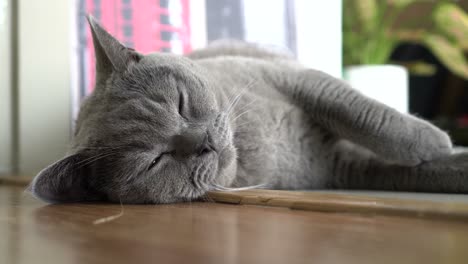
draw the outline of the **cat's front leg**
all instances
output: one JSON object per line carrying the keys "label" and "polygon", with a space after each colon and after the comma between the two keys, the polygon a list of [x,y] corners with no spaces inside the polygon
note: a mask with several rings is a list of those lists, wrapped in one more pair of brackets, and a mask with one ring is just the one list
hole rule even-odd
{"label": "cat's front leg", "polygon": [[367,97],[350,87],[347,83],[321,72],[312,69],[291,69],[285,77],[283,70],[283,79],[275,79],[282,85],[278,85],[278,89],[290,96],[306,110],[312,116],[315,121],[331,132],[337,135],[367,148],[383,158],[394,163],[413,166],[425,161],[432,160],[448,155],[452,152],[452,142],[447,134],[426,121],[400,113],[394,109]]}

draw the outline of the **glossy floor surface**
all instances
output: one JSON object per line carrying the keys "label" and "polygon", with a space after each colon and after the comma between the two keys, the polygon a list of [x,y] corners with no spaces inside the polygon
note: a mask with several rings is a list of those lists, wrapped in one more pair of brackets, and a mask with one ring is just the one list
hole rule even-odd
{"label": "glossy floor surface", "polygon": [[23,192],[23,187],[0,186],[0,263],[14,264],[25,263],[225,263],[422,263],[468,263],[468,224],[462,221],[442,220],[335,213],[324,213],[257,206],[202,203],[167,205],[123,205],[123,215],[115,219],[105,217],[121,213],[121,205],[88,204],[48,205],[35,200]]}

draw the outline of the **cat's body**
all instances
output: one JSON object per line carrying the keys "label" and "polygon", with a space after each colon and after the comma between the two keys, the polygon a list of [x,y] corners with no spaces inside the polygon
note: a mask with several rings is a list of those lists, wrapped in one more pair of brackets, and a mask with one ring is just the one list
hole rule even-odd
{"label": "cat's body", "polygon": [[219,100],[224,108],[238,95],[238,102],[234,104],[233,111],[234,144],[237,150],[237,168],[234,181],[230,184],[237,187],[263,184],[274,189],[310,189],[325,188],[330,175],[328,158],[334,138],[313,121],[303,108],[293,102],[291,98],[279,91],[265,80],[261,72],[252,68],[264,64],[295,63],[285,55],[264,50],[251,44],[224,42],[193,53],[189,55],[208,71],[217,84],[214,88],[214,93],[219,94],[230,100]]}
{"label": "cat's body", "polygon": [[82,106],[70,155],[40,172],[32,185],[33,194],[45,200],[57,202],[101,199],[134,203],[164,203],[190,200],[199,197],[209,190],[262,184],[273,189],[302,189],[347,188],[446,192],[468,192],[468,154],[453,154],[451,141],[446,134],[423,120],[401,113],[362,95],[343,82],[323,73],[305,68],[285,54],[265,50],[254,45],[242,43],[221,43],[193,53],[187,59],[175,55],[153,54],[145,56],[124,47],[90,18],[97,59],[97,73],[96,90]]}

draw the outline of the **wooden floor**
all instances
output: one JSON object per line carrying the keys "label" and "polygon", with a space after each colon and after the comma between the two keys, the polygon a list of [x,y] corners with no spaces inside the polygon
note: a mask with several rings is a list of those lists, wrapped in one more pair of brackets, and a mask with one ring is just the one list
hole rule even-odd
{"label": "wooden floor", "polygon": [[90,204],[48,205],[35,200],[23,191],[24,187],[0,186],[0,263],[12,264],[33,263],[194,263],[398,263],[468,263],[468,224],[462,220],[433,220],[411,217],[364,215],[344,213],[325,213],[269,207],[212,203],[200,203],[169,205],[123,205],[123,216],[112,220],[106,217],[121,213],[121,205]]}

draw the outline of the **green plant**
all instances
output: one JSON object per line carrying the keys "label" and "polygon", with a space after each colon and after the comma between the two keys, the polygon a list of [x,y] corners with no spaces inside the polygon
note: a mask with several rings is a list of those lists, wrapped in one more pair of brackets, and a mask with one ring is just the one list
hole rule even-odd
{"label": "green plant", "polygon": [[[452,1],[442,0],[432,8],[430,13],[419,16],[407,21],[401,21],[401,13],[412,5],[421,2],[430,2],[427,0],[344,0],[343,17],[343,32],[344,40],[343,49],[345,65],[368,64],[381,64],[388,63],[390,56],[397,44],[403,41],[419,43],[429,48],[436,57],[453,73],[468,80],[468,63],[464,53],[468,50],[468,15]],[[427,20],[433,30],[417,28],[411,25],[422,20]],[[422,65],[412,64],[417,65],[420,70]],[[398,28],[394,25],[398,22]]]}

